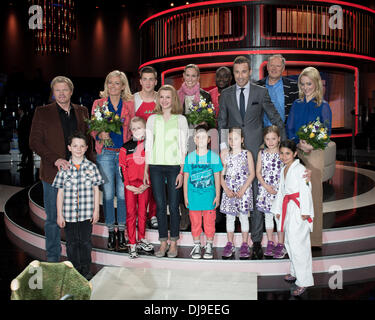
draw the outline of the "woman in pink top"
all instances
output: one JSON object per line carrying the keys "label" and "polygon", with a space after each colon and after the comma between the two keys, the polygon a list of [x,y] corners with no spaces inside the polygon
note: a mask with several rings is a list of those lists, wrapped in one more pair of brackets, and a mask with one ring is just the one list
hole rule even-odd
{"label": "woman in pink top", "polygon": [[[133,96],[130,91],[129,84],[125,73],[116,70],[109,73],[105,79],[104,90],[100,93],[101,99],[95,100],[92,109],[92,114],[94,114],[96,106],[101,106],[107,102],[109,110],[115,113],[122,119],[123,123],[121,130],[121,134],[102,132],[92,132],[92,135],[95,140],[95,149],[97,153],[97,158],[96,163],[105,181],[103,188],[103,206],[105,218],[105,222],[109,232],[108,245],[108,250],[115,250],[116,246],[115,226],[116,218],[114,206],[114,200],[115,194],[117,199],[117,221],[118,229],[117,233],[118,243],[118,248],[121,252],[126,249],[125,235],[124,235],[126,219],[126,212],[124,186],[120,175],[119,166],[119,152],[123,144],[131,138],[131,133],[129,129],[130,120],[135,116]],[[113,147],[103,147],[103,141],[107,139],[112,139],[113,143]]]}

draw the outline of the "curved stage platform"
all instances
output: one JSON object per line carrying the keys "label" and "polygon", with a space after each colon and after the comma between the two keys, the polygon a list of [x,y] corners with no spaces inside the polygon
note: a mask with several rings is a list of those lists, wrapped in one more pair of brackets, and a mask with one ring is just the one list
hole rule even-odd
{"label": "curved stage platform", "polygon": [[[343,280],[345,284],[375,280],[375,172],[364,167],[359,167],[351,163],[337,162],[335,174],[330,183],[324,183],[324,202],[323,206],[324,216],[323,245],[321,249],[313,249],[313,271],[316,286],[327,287],[331,276],[338,271],[343,271]],[[193,242],[190,232],[181,232],[181,237],[179,241],[179,254],[177,258],[173,259],[142,255],[137,259],[129,259],[128,253],[112,252],[106,250],[107,230],[103,222],[103,217],[101,212],[101,222],[94,226],[92,239],[93,245],[92,260],[97,269],[104,265],[141,268],[166,268],[180,270],[212,270],[226,272],[255,272],[258,276],[258,291],[286,291],[291,287],[283,281],[283,277],[289,270],[289,259],[277,260],[273,259],[253,260],[239,260],[238,253],[241,242],[241,234],[236,232],[235,241],[237,248],[235,258],[228,260],[222,260],[221,255],[223,248],[227,242],[224,219],[217,223],[217,230],[214,243],[214,259],[209,261],[205,260],[194,260],[189,257]],[[45,260],[45,241],[43,229],[45,214],[42,203],[42,187],[40,182],[30,188],[22,190],[11,197],[5,205],[5,222],[8,237],[18,246],[31,255],[41,260]],[[146,237],[158,248],[158,230],[147,229]],[[65,242],[62,240],[62,256],[66,256]],[[262,245],[266,246],[267,241],[264,233]],[[61,238],[64,239],[64,231]]]}

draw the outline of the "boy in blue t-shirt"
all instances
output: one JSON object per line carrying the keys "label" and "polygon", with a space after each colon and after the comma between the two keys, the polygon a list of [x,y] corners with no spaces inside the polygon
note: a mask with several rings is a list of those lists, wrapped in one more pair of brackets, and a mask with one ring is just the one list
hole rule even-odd
{"label": "boy in blue t-shirt", "polygon": [[191,255],[193,259],[201,259],[201,249],[200,236],[202,232],[202,216],[203,218],[204,231],[207,238],[203,259],[212,259],[213,255],[212,248],[215,231],[216,209],[220,204],[220,173],[223,168],[219,155],[209,150],[207,146],[210,140],[208,133],[208,127],[204,125],[200,125],[194,129],[194,142],[196,145],[196,150],[188,154],[185,159],[184,170],[184,182],[183,186],[185,205],[189,210],[189,215],[191,223],[191,230],[194,242],[194,246]]}

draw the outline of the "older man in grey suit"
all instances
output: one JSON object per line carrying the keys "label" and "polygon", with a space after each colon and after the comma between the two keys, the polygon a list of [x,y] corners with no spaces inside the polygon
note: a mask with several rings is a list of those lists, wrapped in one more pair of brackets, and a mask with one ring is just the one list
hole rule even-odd
{"label": "older man in grey suit", "polygon": [[[227,134],[228,130],[223,130],[233,127],[241,127],[244,135],[244,142],[245,148],[251,152],[256,165],[259,148],[263,142],[263,116],[265,112],[272,123],[280,128],[281,136],[281,140],[285,140],[286,137],[284,124],[278,112],[272,102],[266,88],[250,83],[251,69],[251,60],[244,56],[238,56],[234,61],[233,68],[233,72],[236,84],[223,90],[220,97],[220,108],[218,118],[218,128],[220,133],[221,143],[221,149],[227,148]],[[260,259],[264,256],[261,244],[263,233],[263,225],[264,219],[263,214],[256,209],[255,204],[258,188],[258,182],[255,178],[252,185],[254,200],[254,209],[250,217],[251,227],[251,237],[253,244],[252,259]]]}

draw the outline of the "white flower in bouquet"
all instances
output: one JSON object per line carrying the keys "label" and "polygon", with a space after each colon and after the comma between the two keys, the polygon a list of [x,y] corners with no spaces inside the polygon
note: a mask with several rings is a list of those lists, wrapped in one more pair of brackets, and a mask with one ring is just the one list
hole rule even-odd
{"label": "white flower in bouquet", "polygon": [[102,115],[100,111],[98,109],[96,112],[95,110],[95,115],[96,119],[100,121],[101,119],[102,121]]}
{"label": "white flower in bouquet", "polygon": [[108,103],[108,101],[106,101],[103,103],[102,110],[103,108],[103,112],[109,112]]}

